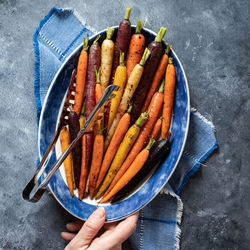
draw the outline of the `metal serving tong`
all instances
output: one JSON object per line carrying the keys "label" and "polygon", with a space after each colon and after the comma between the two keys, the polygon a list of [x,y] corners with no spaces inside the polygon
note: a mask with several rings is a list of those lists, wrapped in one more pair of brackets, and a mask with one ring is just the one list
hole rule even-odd
{"label": "metal serving tong", "polygon": [[31,202],[38,202],[45,191],[48,183],[53,176],[61,165],[68,155],[72,150],[83,135],[92,131],[91,129],[98,118],[98,115],[102,108],[108,101],[112,96],[113,91],[118,91],[119,87],[115,85],[109,85],[104,91],[102,96],[89,116],[82,129],[78,133],[77,137],[72,142],[68,148],[65,151],[58,159],[51,168],[48,173],[42,181],[35,191],[33,191],[38,181],[42,174],[45,174],[44,171],[48,163],[51,156],[53,150],[60,134],[61,129],[68,124],[68,116],[69,112],[68,108],[70,101],[72,97],[72,90],[74,89],[74,85],[75,81],[76,71],[74,70],[72,74],[71,82],[69,87],[67,96],[62,113],[60,117],[60,121],[57,129],[53,139],[45,153],[34,175],[23,190],[22,195],[24,199]]}

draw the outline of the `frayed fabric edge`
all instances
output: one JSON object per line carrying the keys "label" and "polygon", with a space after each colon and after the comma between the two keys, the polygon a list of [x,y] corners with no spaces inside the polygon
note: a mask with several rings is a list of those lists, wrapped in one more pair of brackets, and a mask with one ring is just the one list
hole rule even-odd
{"label": "frayed fabric edge", "polygon": [[216,131],[216,130],[215,126],[212,121],[210,121],[205,117],[202,115],[201,114],[196,108],[192,107],[191,108],[191,112],[198,116],[198,117],[212,128],[215,133]]}
{"label": "frayed fabric edge", "polygon": [[176,194],[168,189],[164,187],[160,192],[160,194],[166,194],[171,196],[177,199],[177,213],[176,218],[177,216],[177,221],[175,229],[175,244],[174,248],[175,250],[179,250],[180,248],[181,231],[180,227],[183,213],[183,202],[182,202],[180,197]]}

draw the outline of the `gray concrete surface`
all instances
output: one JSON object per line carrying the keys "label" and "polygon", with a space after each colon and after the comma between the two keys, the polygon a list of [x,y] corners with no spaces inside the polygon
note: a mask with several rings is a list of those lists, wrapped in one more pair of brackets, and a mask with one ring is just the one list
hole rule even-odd
{"label": "gray concrete surface", "polygon": [[148,19],[147,27],[157,31],[162,24],[168,28],[166,40],[172,44],[184,67],[189,81],[192,105],[215,124],[220,147],[185,187],[181,195],[184,205],[184,213],[182,225],[181,249],[249,249],[250,241],[250,191],[249,151],[250,147],[250,74],[249,61],[250,31],[249,8],[250,4],[249,0],[229,1],[190,1],[110,1],[93,0],[90,5],[85,1],[52,1],[0,0],[0,143],[0,215],[0,249],[62,249],[65,245],[59,234],[64,228],[65,223],[73,219],[57,203],[52,197],[46,194],[38,204],[27,203],[21,199],[21,191],[33,172],[37,153],[37,137],[35,102],[33,91],[33,80],[34,58],[32,36],[41,19],[47,14],[52,7],[74,7],[90,26],[97,30],[120,23],[126,6],[133,5],[132,20],[135,24],[137,18]]}

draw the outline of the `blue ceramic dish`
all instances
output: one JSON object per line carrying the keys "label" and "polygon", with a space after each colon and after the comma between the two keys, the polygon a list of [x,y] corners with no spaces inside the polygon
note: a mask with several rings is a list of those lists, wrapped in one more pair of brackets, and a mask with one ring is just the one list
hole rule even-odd
{"label": "blue ceramic dish", "polygon": [[[122,219],[139,210],[149,203],[159,192],[167,182],[174,171],[179,161],[182,154],[187,136],[189,124],[190,106],[189,90],[187,80],[182,65],[172,49],[169,55],[173,56],[176,73],[176,91],[174,107],[174,114],[172,124],[172,147],[169,155],[165,160],[149,178],[144,183],[140,188],[130,196],[119,203],[111,205],[104,205],[107,215],[107,221],[114,221]],[[60,68],[53,80],[46,96],[42,110],[39,125],[38,142],[40,158],[43,156],[54,135],[63,99],[70,81],[72,70],[77,67],[78,58],[82,48],[80,45],[69,57]],[[71,214],[81,219],[86,220],[90,215],[99,205],[91,203],[86,200],[81,201],[75,196],[71,197],[70,193],[61,173],[61,171],[57,171],[49,183],[49,188],[51,192],[60,204]],[[156,33],[144,28],[142,33],[145,35],[147,44],[154,40]],[[94,40],[97,35],[101,35],[100,44],[106,38],[105,29],[90,38],[90,43]],[[54,151],[47,169],[48,170],[56,160],[56,153]],[[114,36],[115,38],[118,26],[114,26],[115,32]],[[133,33],[136,27],[132,27]]]}

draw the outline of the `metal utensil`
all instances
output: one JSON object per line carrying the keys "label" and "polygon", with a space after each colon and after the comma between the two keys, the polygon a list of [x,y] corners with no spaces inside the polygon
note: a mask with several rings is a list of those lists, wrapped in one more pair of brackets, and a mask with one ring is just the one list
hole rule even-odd
{"label": "metal utensil", "polygon": [[69,88],[67,97],[64,106],[60,119],[59,125],[54,137],[39,165],[34,175],[23,190],[22,195],[25,200],[32,202],[37,202],[41,197],[45,190],[48,183],[52,177],[54,175],[65,159],[75,146],[82,136],[86,133],[91,132],[91,129],[98,118],[99,113],[103,107],[108,101],[112,96],[113,91],[118,91],[119,87],[115,85],[109,85],[105,90],[102,96],[89,116],[83,127],[79,132],[77,136],[66,150],[53,165],[41,183],[34,192],[33,190],[39,179],[43,173],[48,163],[54,147],[59,136],[60,132],[64,126],[68,123],[68,112],[67,106],[69,106],[69,102],[71,94],[75,79],[75,72],[73,72],[71,82]]}

